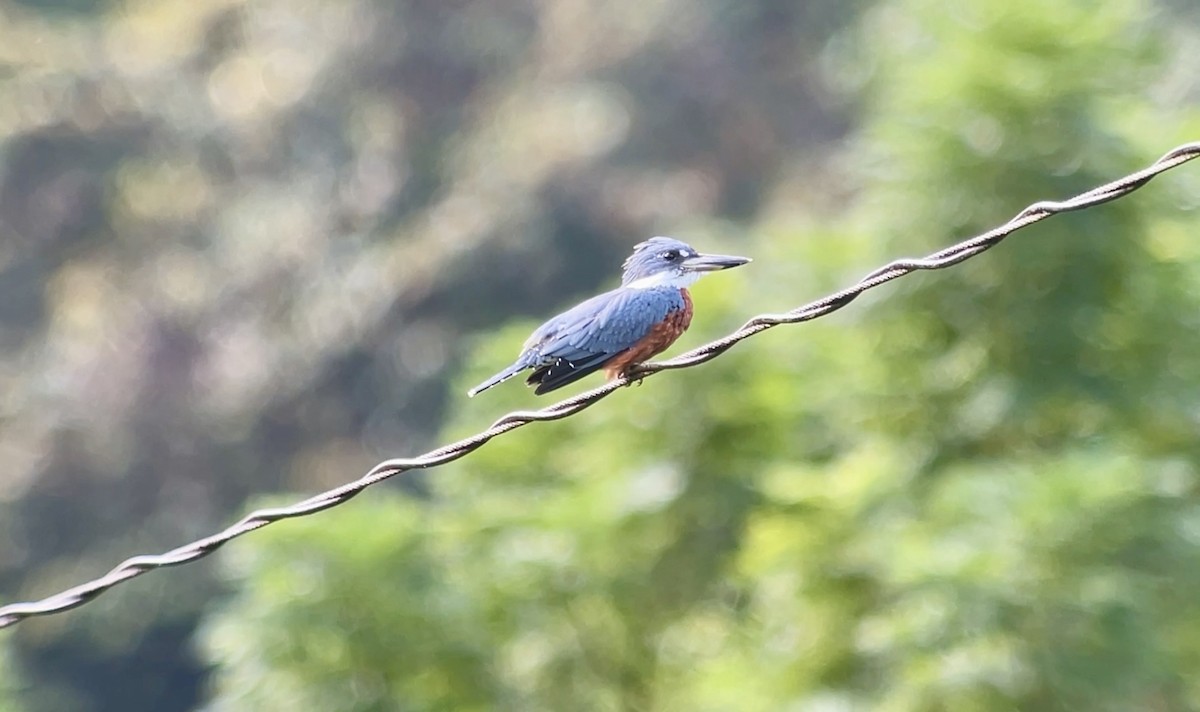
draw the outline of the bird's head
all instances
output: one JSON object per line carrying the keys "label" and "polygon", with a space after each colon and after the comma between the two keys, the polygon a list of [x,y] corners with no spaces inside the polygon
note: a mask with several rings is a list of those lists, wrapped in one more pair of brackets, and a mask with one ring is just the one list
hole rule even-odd
{"label": "bird's head", "polygon": [[687,287],[706,273],[736,267],[750,262],[750,258],[734,256],[702,254],[686,243],[672,238],[659,236],[651,238],[635,246],[633,254],[623,263],[622,285],[626,287],[645,288],[664,286]]}

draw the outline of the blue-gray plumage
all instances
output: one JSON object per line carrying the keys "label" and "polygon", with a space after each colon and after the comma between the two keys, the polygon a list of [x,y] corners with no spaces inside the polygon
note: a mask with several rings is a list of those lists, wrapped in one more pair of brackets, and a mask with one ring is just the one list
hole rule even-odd
{"label": "blue-gray plumage", "polygon": [[469,391],[468,395],[473,396],[528,369],[534,369],[526,384],[538,386],[534,393],[539,395],[567,385],[603,367],[610,378],[626,375],[631,368],[666,349],[688,328],[692,315],[692,301],[686,288],[705,273],[750,263],[749,258],[719,255],[703,255],[687,244],[668,237],[655,237],[635,246],[633,254],[625,261],[621,287],[589,299],[542,324],[527,340],[520,355],[512,365]]}

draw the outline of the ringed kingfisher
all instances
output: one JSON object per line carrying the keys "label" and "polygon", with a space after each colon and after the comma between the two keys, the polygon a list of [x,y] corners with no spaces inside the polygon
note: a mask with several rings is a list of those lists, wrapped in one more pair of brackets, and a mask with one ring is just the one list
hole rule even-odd
{"label": "ringed kingfisher", "polygon": [[518,358],[510,366],[467,392],[471,397],[515,376],[526,369],[533,369],[525,383],[537,386],[535,394],[540,395],[572,383],[602,368],[610,380],[630,374],[634,367],[666,349],[689,327],[693,313],[693,304],[687,288],[706,273],[739,266],[751,262],[747,257],[701,254],[688,244],[672,238],[659,236],[638,244],[624,263],[621,286],[587,300],[542,324],[526,341]]}

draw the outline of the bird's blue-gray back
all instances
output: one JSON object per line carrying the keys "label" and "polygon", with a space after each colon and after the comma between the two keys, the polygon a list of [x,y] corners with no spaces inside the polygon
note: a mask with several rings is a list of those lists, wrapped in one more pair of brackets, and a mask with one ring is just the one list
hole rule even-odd
{"label": "bird's blue-gray back", "polygon": [[671,311],[685,308],[685,302],[679,289],[674,287],[643,289],[619,288],[588,300],[547,322],[537,329],[527,342],[523,359],[529,365],[543,364],[559,359],[576,361],[602,354],[615,354],[631,347],[648,334],[653,326],[664,320]]}

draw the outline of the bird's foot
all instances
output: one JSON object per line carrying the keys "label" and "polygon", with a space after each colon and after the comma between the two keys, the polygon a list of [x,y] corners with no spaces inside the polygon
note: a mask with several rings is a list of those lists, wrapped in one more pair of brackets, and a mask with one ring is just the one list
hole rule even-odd
{"label": "bird's foot", "polygon": [[625,371],[623,375],[627,380],[626,387],[636,385],[640,387],[649,372],[643,370],[637,366],[633,366]]}

